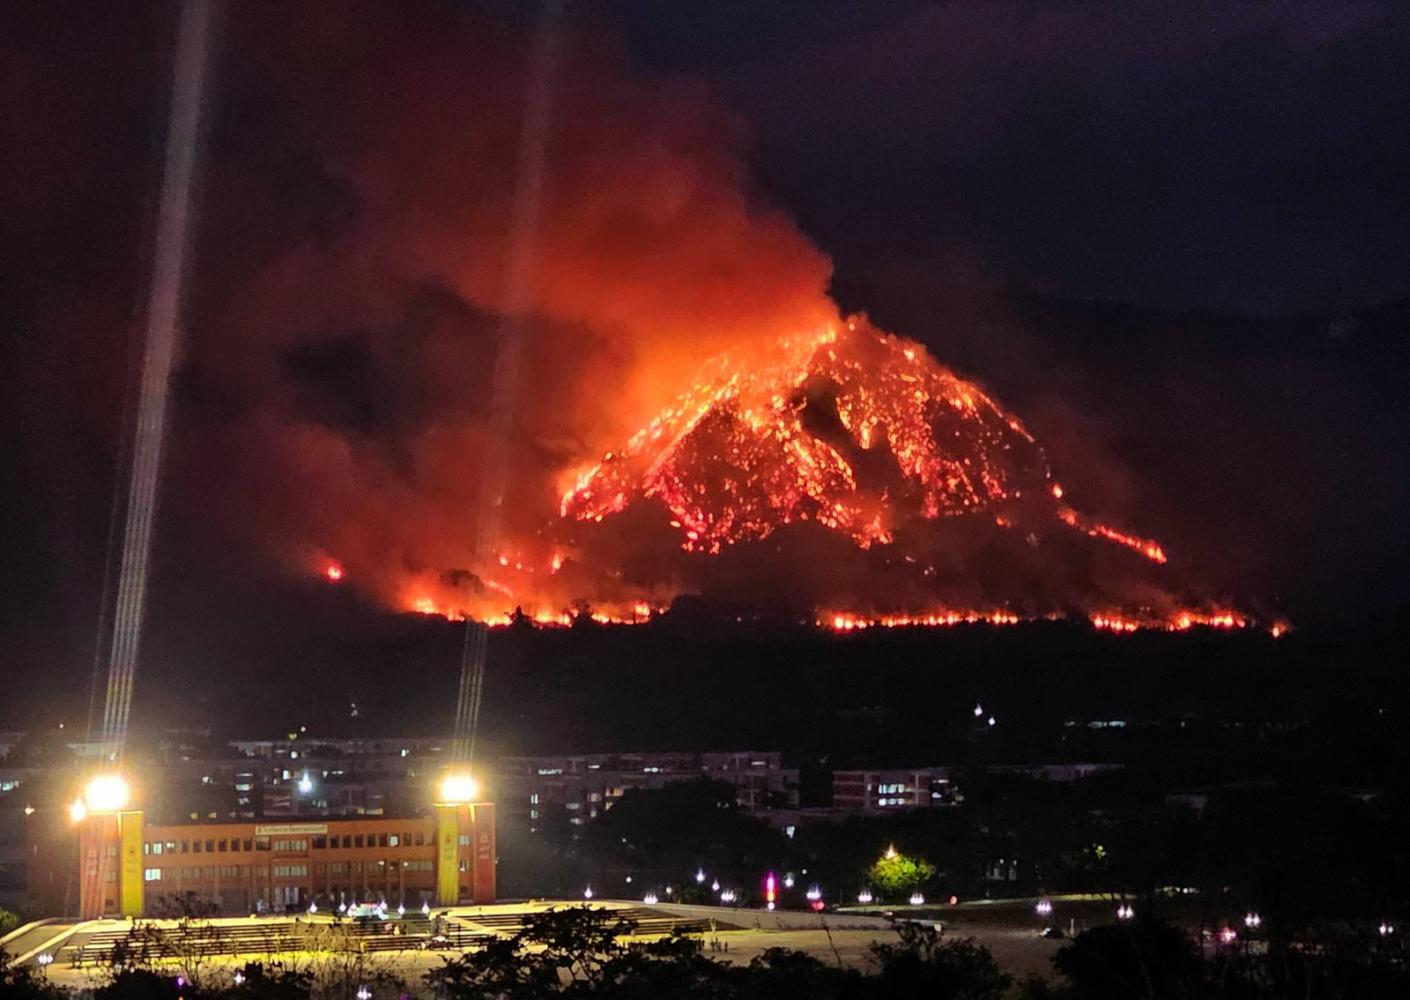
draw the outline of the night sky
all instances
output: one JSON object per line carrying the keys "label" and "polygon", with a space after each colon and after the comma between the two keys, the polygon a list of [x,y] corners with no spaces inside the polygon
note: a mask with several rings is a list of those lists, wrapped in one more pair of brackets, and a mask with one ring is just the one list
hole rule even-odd
{"label": "night sky", "polygon": [[[660,177],[698,162],[704,188],[740,191],[771,242],[740,271],[791,290],[820,279],[840,305],[925,344],[944,362],[982,382],[1024,419],[1089,507],[1159,536],[1207,589],[1310,622],[1394,613],[1410,598],[1410,425],[1403,401],[1410,378],[1410,24],[1399,3],[974,3],[662,4],[645,0],[570,6],[561,23],[556,134],[574,171],[546,183],[598,206],[645,163],[636,192],[657,211],[679,194]],[[375,517],[405,502],[424,523],[442,523],[466,484],[443,475],[425,447],[426,428],[477,417],[493,296],[478,296],[480,258],[496,259],[497,205],[512,193],[524,66],[538,13],[514,3],[287,9],[277,4],[232,4],[218,30],[188,303],[189,341],[177,388],[156,548],[146,678],[197,677],[384,624],[375,601],[313,585],[258,543],[315,524],[318,502],[301,478],[328,453],[292,447],[264,465],[271,421],[292,420],[370,449],[411,501],[381,492]],[[83,709],[99,626],[114,486],[120,478],[155,226],[176,5],[13,4],[0,18],[0,528],[0,674]],[[598,323],[561,307],[534,330],[535,343],[560,345],[607,388],[641,340],[629,315]],[[560,463],[602,401],[557,368],[535,371],[536,389],[574,392],[574,418],[528,419],[524,465]],[[625,225],[609,247],[576,243],[588,277],[609,283],[640,264]],[[724,196],[677,243],[684,248],[739,208]],[[40,699],[1,699],[0,725]],[[730,249],[698,259],[727,267]],[[339,495],[323,515],[353,509]],[[445,502],[416,507],[434,489]]]}

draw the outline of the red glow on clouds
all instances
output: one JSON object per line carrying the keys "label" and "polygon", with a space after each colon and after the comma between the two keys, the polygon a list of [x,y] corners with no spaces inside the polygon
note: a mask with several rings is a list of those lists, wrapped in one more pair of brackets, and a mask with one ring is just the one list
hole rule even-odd
{"label": "red glow on clouds", "polygon": [[[755,579],[781,579],[780,604],[841,633],[868,628],[1010,623],[1069,614],[1106,628],[1239,627],[1248,617],[1183,593],[1159,541],[1135,533],[1074,468],[1060,486],[1035,435],[1000,400],[916,343],[843,316],[828,295],[832,264],[786,216],[759,203],[732,118],[698,88],[642,78],[592,47],[564,46],[545,160],[530,293],[509,287],[528,47],[513,29],[465,14],[443,28],[450,45],[370,8],[385,56],[335,89],[323,85],[329,58],[366,61],[345,20],[311,6],[279,15],[308,23],[280,38],[320,37],[323,46],[254,47],[297,120],[329,124],[308,139],[349,188],[350,217],[325,240],[302,242],[225,288],[193,359],[243,405],[231,420],[205,424],[185,480],[207,484],[209,507],[243,543],[271,547],[298,576],[354,585],[389,608],[503,625],[516,610],[540,626],[653,620],[682,595],[736,598]],[[513,385],[498,385],[499,353],[511,328],[518,347]],[[779,553],[775,577],[757,571]]]}

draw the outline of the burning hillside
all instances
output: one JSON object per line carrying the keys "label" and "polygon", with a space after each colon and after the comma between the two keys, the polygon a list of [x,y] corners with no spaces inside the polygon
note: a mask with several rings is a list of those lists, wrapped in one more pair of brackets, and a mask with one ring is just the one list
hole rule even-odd
{"label": "burning hillside", "polygon": [[1022,528],[1045,516],[1134,550],[1158,563],[1167,561],[1160,544],[1090,522],[1061,502],[1063,488],[1053,480],[1042,451],[1020,421],[973,384],[952,374],[915,343],[884,334],[854,317],[840,335],[834,329],[780,344],[781,359],[760,366],[717,357],[687,393],[634,435],[626,445],[586,471],[562,499],[563,516],[600,522],[638,497],[659,497],[668,507],[689,551],[719,552],[722,545],[766,537],[791,522],[813,521],[847,536],[862,548],[893,542],[897,524],[916,518],[991,516],[999,526]]}

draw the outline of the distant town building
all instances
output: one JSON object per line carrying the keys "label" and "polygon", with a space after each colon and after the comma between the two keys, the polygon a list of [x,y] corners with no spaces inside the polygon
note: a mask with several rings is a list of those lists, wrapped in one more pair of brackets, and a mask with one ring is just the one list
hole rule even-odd
{"label": "distant town building", "polygon": [[861,770],[838,770],[833,773],[833,810],[840,813],[868,815],[910,809],[957,805],[963,798],[952,781],[949,769],[944,767]]}
{"label": "distant town building", "polygon": [[1103,763],[1082,762],[1076,763],[1005,765],[997,765],[986,768],[989,773],[1001,775],[1019,775],[1050,782],[1072,782],[1096,775],[1120,770],[1123,765],[1114,763]]}
{"label": "distant town building", "polygon": [[706,778],[732,784],[738,806],[751,811],[798,805],[798,770],[782,768],[781,754],[775,751],[724,751],[554,755],[504,758],[492,762],[490,776],[506,823],[525,822],[531,830],[537,829],[552,808],[566,811],[570,825],[579,826],[602,814],[629,789],[657,789],[672,783]]}

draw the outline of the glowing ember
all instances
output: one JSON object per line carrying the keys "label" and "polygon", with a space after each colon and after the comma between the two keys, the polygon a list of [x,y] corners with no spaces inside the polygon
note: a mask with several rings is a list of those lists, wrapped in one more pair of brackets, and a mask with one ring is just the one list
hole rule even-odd
{"label": "glowing ember", "polygon": [[325,568],[323,574],[328,581],[336,583],[342,580],[344,576],[344,569],[339,563],[329,563]]}

